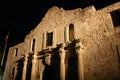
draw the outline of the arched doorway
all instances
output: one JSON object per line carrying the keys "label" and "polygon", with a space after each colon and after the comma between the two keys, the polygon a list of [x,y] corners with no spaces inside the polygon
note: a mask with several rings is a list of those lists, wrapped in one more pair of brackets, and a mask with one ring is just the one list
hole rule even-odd
{"label": "arched doorway", "polygon": [[55,71],[54,67],[50,65],[46,65],[43,73],[43,76],[42,80],[55,80]]}
{"label": "arched doorway", "polygon": [[67,80],[79,80],[78,77],[78,64],[77,57],[75,56],[71,56],[68,60],[68,69]]}

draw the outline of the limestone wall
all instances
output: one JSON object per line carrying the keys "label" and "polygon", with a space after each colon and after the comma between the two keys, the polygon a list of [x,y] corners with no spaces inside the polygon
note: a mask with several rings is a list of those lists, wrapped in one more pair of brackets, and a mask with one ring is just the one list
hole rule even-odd
{"label": "limestone wall", "polygon": [[[74,38],[76,39],[80,39],[80,45],[81,43],[80,50],[80,54],[82,58],[82,65],[83,80],[119,80],[120,68],[119,60],[120,56],[118,56],[120,47],[120,34],[119,36],[120,31],[120,27],[114,27],[110,13],[111,12],[116,10],[120,8],[120,2],[114,4],[97,11],[95,10],[94,6],[90,6],[86,8],[82,9],[78,8],[79,9],[69,10],[59,9],[58,7],[54,7],[50,8],[43,19],[31,33],[26,36],[24,42],[10,48],[9,50],[6,67],[5,71],[4,80],[9,80],[10,78],[13,79],[13,77],[11,74],[11,70],[14,66],[15,67],[15,71],[14,75],[16,78],[17,74],[17,65],[16,61],[21,59],[22,54],[28,54],[33,51],[31,51],[31,45],[33,41],[33,39],[35,39],[35,43],[34,54],[37,54],[43,50],[47,49],[48,48],[54,48],[58,45],[56,44],[65,43],[69,43],[69,28],[70,24],[72,24],[74,28]],[[49,32],[53,32],[52,46],[47,47],[46,45],[47,41],[46,42],[47,33],[51,33]],[[43,73],[44,68],[44,64],[42,64],[42,60],[39,60],[35,70],[37,73],[37,68],[39,68],[40,72],[41,73]],[[19,55],[15,56],[15,49],[18,48],[18,54]],[[42,77],[42,74],[39,76]],[[116,46],[118,46],[118,50],[117,48]],[[43,78],[39,79],[42,80],[42,79]]]}
{"label": "limestone wall", "polygon": [[[23,64],[25,55],[30,53],[29,48],[30,50],[30,41],[29,40],[25,42],[24,42],[14,46],[14,47],[9,48],[9,53],[8,54],[6,66],[5,71],[4,80],[15,79],[17,79],[15,77],[19,75],[22,76],[22,73],[23,69],[22,71],[23,66],[24,62]],[[21,74],[18,74],[18,70],[19,72]],[[14,72],[14,73],[13,75],[12,72]],[[14,67],[14,71],[13,70]]]}

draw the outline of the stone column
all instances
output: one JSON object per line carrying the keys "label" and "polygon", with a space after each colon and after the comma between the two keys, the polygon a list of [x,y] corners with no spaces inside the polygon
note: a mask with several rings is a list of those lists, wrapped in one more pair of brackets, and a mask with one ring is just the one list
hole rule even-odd
{"label": "stone column", "polygon": [[27,55],[26,53],[25,58],[23,69],[22,76],[22,80],[26,80],[26,76],[27,68],[28,57],[28,53]]}
{"label": "stone column", "polygon": [[42,80],[43,76],[43,73],[45,69],[45,67],[42,63],[42,59],[41,61],[40,70],[40,80]]}
{"label": "stone column", "polygon": [[81,47],[80,49],[81,45],[80,40],[77,40],[76,47],[76,52],[78,56],[78,74],[79,80],[84,80],[84,76],[83,67],[82,56],[81,51]]}
{"label": "stone column", "polygon": [[36,52],[33,56],[32,65],[31,76],[31,80],[36,80],[36,67],[37,59],[37,55]]}
{"label": "stone column", "polygon": [[60,80],[65,80],[65,54],[64,45],[61,45],[60,50],[59,48],[60,60]]}

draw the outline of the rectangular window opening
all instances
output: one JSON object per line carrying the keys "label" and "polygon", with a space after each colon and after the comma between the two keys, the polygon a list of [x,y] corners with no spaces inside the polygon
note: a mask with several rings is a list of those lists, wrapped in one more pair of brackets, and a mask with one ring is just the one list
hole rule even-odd
{"label": "rectangular window opening", "polygon": [[53,32],[49,32],[51,33],[47,33],[46,46],[52,46],[53,42]]}
{"label": "rectangular window opening", "polygon": [[33,52],[35,47],[35,39],[33,39],[32,41],[31,39],[30,48],[30,52]]}
{"label": "rectangular window opening", "polygon": [[120,10],[115,10],[117,11],[114,11],[110,13],[114,27],[119,27],[120,25]]}
{"label": "rectangular window opening", "polygon": [[32,47],[32,51],[34,51],[35,45],[35,39],[33,39]]}
{"label": "rectangular window opening", "polygon": [[18,48],[16,48],[15,51],[15,56],[19,55],[18,54]]}

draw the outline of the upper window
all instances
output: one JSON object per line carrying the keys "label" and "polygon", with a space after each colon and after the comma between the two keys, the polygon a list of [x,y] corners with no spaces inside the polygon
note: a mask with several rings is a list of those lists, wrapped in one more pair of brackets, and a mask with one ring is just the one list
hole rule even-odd
{"label": "upper window", "polygon": [[71,23],[69,26],[69,41],[72,41],[74,38],[74,25]]}
{"label": "upper window", "polygon": [[19,55],[18,54],[18,48],[16,48],[15,51],[15,56]]}
{"label": "upper window", "polygon": [[53,32],[49,32],[51,33],[47,33],[46,46],[52,46],[53,42]]}
{"label": "upper window", "polygon": [[35,39],[33,39],[32,47],[32,51],[34,51],[35,45]]}
{"label": "upper window", "polygon": [[30,50],[30,51],[34,51],[35,45],[35,39],[33,39],[32,41],[31,39]]}
{"label": "upper window", "polygon": [[114,11],[110,13],[111,15],[111,16],[113,23],[114,27],[116,27],[120,26],[120,10],[115,10],[117,11]]}

